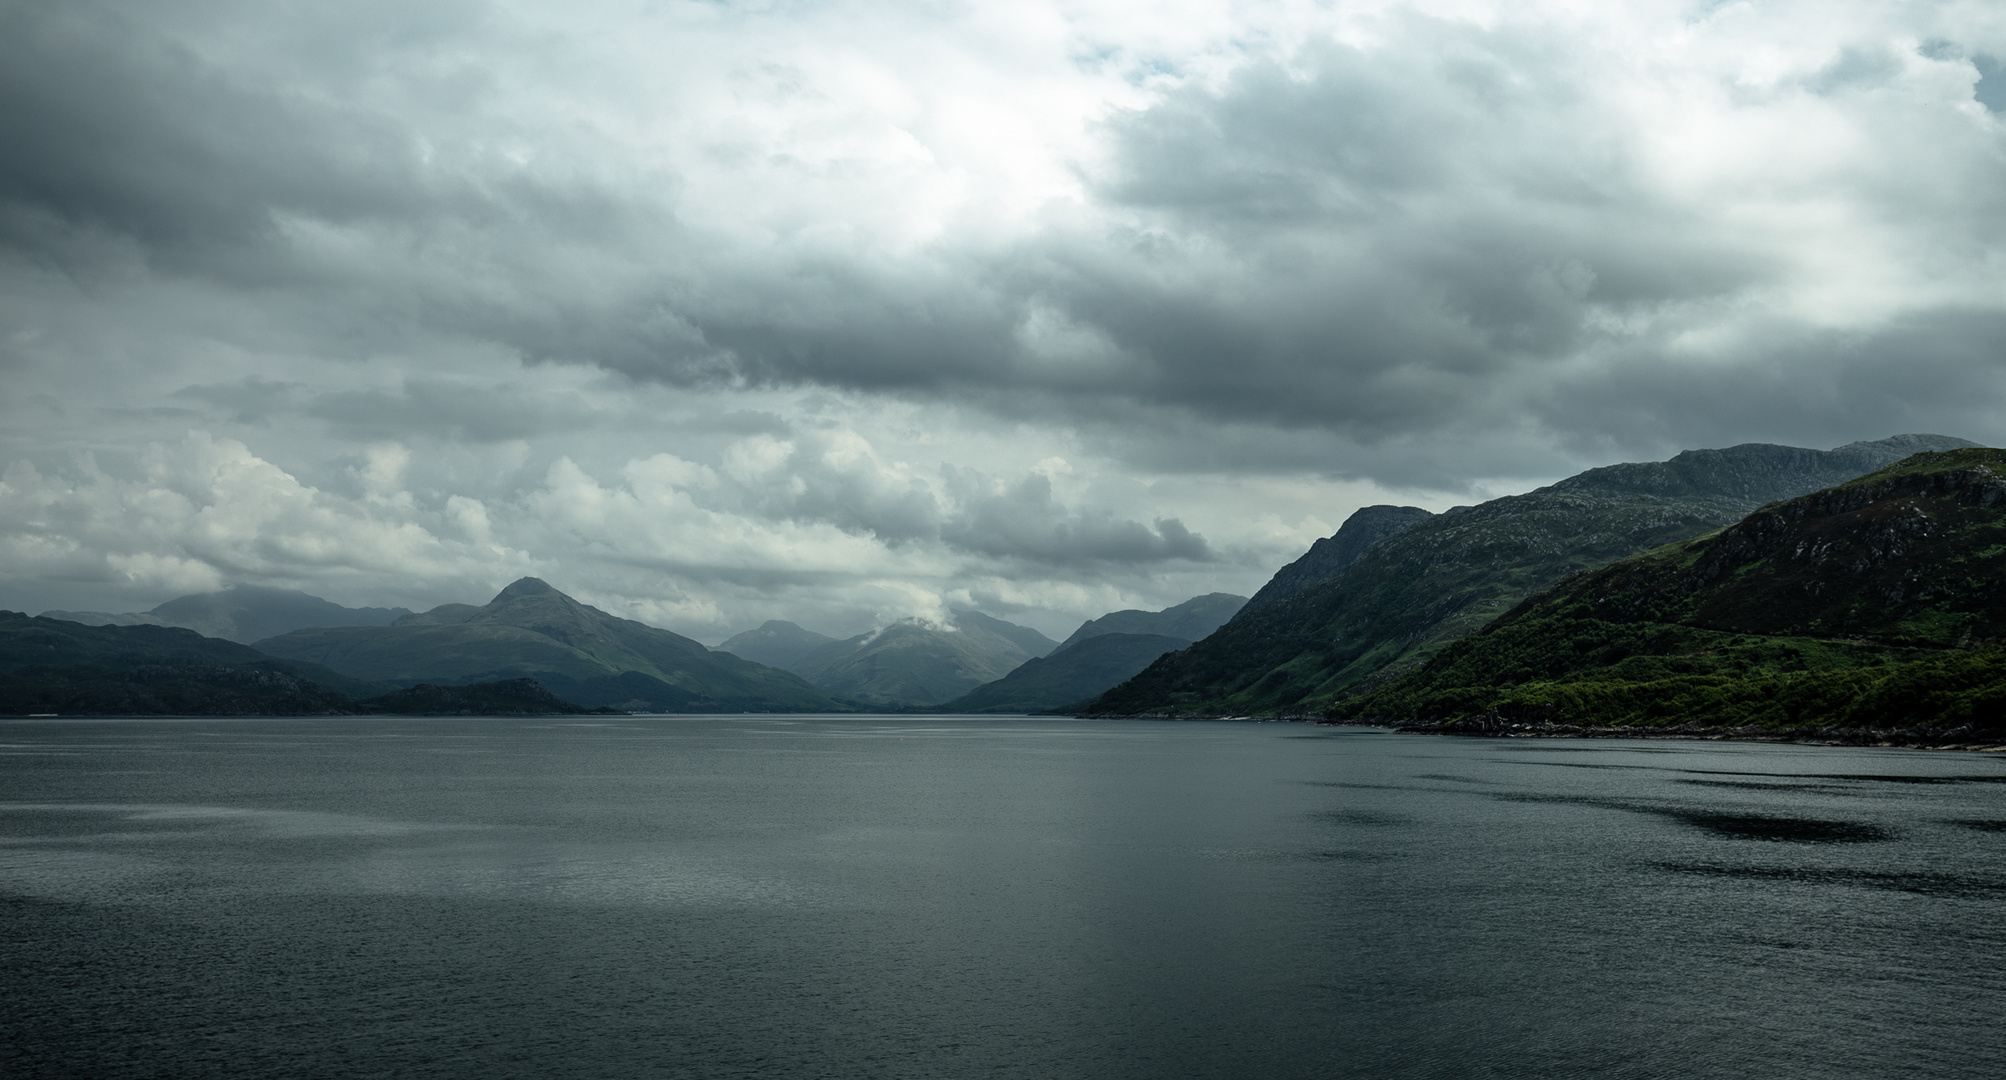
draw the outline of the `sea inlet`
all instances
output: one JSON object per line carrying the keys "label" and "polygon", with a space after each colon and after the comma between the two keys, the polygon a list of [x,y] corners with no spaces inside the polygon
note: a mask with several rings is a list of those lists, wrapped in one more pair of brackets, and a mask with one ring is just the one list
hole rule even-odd
{"label": "sea inlet", "polygon": [[0,722],[0,1075],[126,1077],[1997,1077],[2006,1050],[2006,760],[1978,754],[1697,742],[1460,739],[1275,723],[739,716],[546,719],[38,720]]}

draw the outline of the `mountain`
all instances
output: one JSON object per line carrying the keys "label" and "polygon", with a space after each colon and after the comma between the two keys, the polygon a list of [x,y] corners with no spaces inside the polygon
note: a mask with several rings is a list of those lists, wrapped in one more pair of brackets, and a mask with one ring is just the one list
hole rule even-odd
{"label": "mountain", "polygon": [[[1380,541],[1399,534],[1436,515],[1422,508],[1384,505],[1362,507],[1349,516],[1334,535],[1315,542],[1306,554],[1282,569],[1245,604],[1245,608],[1264,607],[1295,595],[1307,588],[1332,576],[1352,563],[1369,547]],[[1198,633],[1193,640],[1206,636]]]}
{"label": "mountain", "polygon": [[1512,725],[1756,727],[1928,732],[1951,737],[2006,734],[2006,450],[1969,449],[1921,454],[1850,483],[1762,508],[1727,529],[1630,558],[1569,579],[1521,604],[1479,633],[1450,646],[1416,671],[1341,707],[1346,715],[1494,730]]}
{"label": "mountain", "polygon": [[620,710],[605,708],[587,710],[559,698],[534,679],[515,679],[446,687],[421,684],[370,699],[364,704],[373,711],[410,716],[556,716],[598,713],[615,714]]}
{"label": "mountain", "polygon": [[942,628],[911,620],[899,621],[878,631],[820,647],[792,668],[816,687],[834,696],[880,708],[902,708],[933,705],[961,696],[983,684],[998,680],[1030,659],[1050,652],[1057,645],[1039,632],[972,611],[955,612],[950,627]]}
{"label": "mountain", "polygon": [[1731,524],[1762,505],[1851,480],[1918,451],[1972,446],[1962,439],[1910,434],[1824,451],[1760,444],[1684,452],[1665,462],[1623,464],[1594,469],[1542,489],[1425,519],[1371,545],[1340,571],[1269,604],[1244,608],[1233,620],[1189,649],[1167,655],[1089,706],[1096,715],[1178,715],[1315,714],[1424,662],[1441,647],[1474,631],[1568,573],[1589,569]]}
{"label": "mountain", "polygon": [[755,630],[745,631],[730,638],[717,647],[717,651],[727,652],[753,662],[789,670],[819,648],[836,643],[839,639],[805,629],[791,622],[770,619]]}
{"label": "mountain", "polygon": [[1158,612],[1148,612],[1132,609],[1113,612],[1085,623],[1059,646],[1062,651],[1088,638],[1108,634],[1153,635],[1195,641],[1204,638],[1229,620],[1249,602],[1247,598],[1223,593],[1214,593],[1196,597]]}
{"label": "mountain", "polygon": [[1090,700],[1141,671],[1163,654],[1190,646],[1190,639],[1157,635],[1114,632],[1101,634],[1069,643],[1046,657],[1030,659],[997,681],[987,683],[939,707],[940,712],[1033,714],[1064,709]]}
{"label": "mountain", "polygon": [[348,608],[299,591],[251,586],[237,586],[216,592],[186,595],[166,602],[148,612],[117,614],[69,611],[46,611],[41,616],[91,625],[147,625],[190,628],[205,636],[245,643],[299,629],[313,627],[385,626],[412,613],[406,608]]}
{"label": "mountain", "polygon": [[152,626],[89,626],[70,621],[0,611],[0,714],[123,715],[345,715],[365,711],[349,696],[381,693],[385,688],[350,679],[315,665],[277,659],[241,644],[203,636],[189,629]]}
{"label": "mountain", "polygon": [[613,616],[576,601],[536,578],[523,578],[504,589],[486,606],[452,605],[406,617],[389,626],[299,630],[258,641],[255,647],[271,655],[317,663],[352,677],[405,686],[421,683],[448,685],[532,677],[559,697],[584,706],[667,712],[812,712],[849,710],[792,674],[715,651],[680,635]]}

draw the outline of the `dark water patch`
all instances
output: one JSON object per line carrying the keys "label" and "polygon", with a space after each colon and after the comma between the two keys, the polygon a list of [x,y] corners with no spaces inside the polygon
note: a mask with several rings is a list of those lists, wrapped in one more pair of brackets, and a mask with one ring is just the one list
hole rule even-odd
{"label": "dark water patch", "polygon": [[2006,819],[1945,819],[1943,823],[1983,832],[2006,832]]}
{"label": "dark water patch", "polygon": [[1390,791],[1421,791],[1438,790],[1412,785],[1380,784],[1354,782],[1332,781],[1293,781],[1304,786],[1351,790]]}
{"label": "dark water patch", "polygon": [[1712,863],[1653,862],[1642,865],[1669,872],[1700,877],[1822,886],[1862,887],[1949,898],[1989,898],[2006,895],[2006,881],[1956,874],[1799,867],[1738,866]]}
{"label": "dark water patch", "polygon": [[1676,771],[1699,775],[1730,776],[1804,780],[1883,783],[1925,785],[1940,785],[1970,783],[2006,783],[2006,774],[1970,775],[1863,774],[1778,773],[1742,771],[1685,769]]}
{"label": "dark water patch", "polygon": [[1987,784],[2006,784],[2006,775],[1975,775],[1923,776],[1900,774],[1799,774],[1806,778],[1815,779],[1922,785],[1974,783]]}
{"label": "dark water patch", "polygon": [[1797,817],[1733,814],[1687,811],[1663,811],[1665,816],[1718,835],[1736,839],[1777,842],[1830,844],[1880,842],[1894,839],[1895,834],[1887,829],[1864,823]]}
{"label": "dark water patch", "polygon": [[1415,779],[1433,780],[1467,784],[1491,785],[1497,783],[1494,781],[1451,774],[1430,773],[1428,774],[1416,774]]}
{"label": "dark water patch", "polygon": [[1408,824],[1411,819],[1397,814],[1348,808],[1314,812],[1308,815],[1310,819],[1321,822],[1345,825],[1378,826],[1395,826]]}
{"label": "dark water patch", "polygon": [[1763,791],[1780,791],[1826,793],[1845,791],[1845,787],[1841,785],[1819,783],[1767,782],[1693,779],[1689,778],[1677,778],[1673,782],[1685,785],[1718,788]]}
{"label": "dark water patch", "polygon": [[1651,815],[1685,824],[1729,839],[1800,843],[1848,843],[1879,842],[1894,839],[1894,832],[1866,823],[1777,815],[1736,814],[1604,797],[1502,792],[1491,797],[1508,802],[1585,806]]}

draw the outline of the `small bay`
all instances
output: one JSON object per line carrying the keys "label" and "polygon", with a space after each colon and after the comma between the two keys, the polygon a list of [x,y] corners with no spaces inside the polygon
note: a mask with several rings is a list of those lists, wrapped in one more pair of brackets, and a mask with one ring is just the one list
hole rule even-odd
{"label": "small bay", "polygon": [[1717,742],[1459,739],[1296,724],[899,717],[632,717],[562,719],[42,720],[0,722],[1,1072],[8,1076],[957,1077],[1991,1077],[2006,1046],[2006,761],[1989,755]]}

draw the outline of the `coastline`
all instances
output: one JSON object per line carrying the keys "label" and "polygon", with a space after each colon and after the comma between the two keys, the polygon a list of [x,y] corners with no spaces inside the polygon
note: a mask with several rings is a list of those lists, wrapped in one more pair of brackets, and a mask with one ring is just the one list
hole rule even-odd
{"label": "coastline", "polygon": [[1338,726],[1373,726],[1408,733],[1487,738],[1616,738],[1709,741],[1767,742],[1842,747],[1873,747],[2006,753],[2006,731],[1979,729],[1969,726],[1945,729],[1918,728],[1896,729],[1822,727],[1809,726],[1789,729],[1758,727],[1722,727],[1697,724],[1643,728],[1575,725],[1544,721],[1512,722],[1480,717],[1457,721],[1376,725],[1365,721],[1321,720],[1317,723]]}

